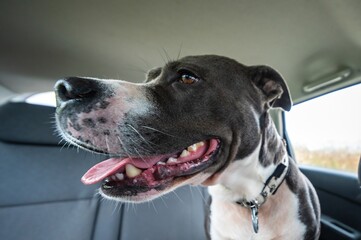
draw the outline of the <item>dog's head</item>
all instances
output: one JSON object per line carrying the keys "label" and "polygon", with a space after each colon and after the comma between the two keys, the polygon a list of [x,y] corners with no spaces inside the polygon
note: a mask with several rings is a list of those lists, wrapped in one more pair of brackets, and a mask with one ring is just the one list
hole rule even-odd
{"label": "dog's head", "polygon": [[150,70],[145,83],[137,84],[116,80],[102,80],[90,78],[68,78],[58,81],[55,87],[58,105],[56,115],[58,129],[66,140],[85,149],[108,155],[109,159],[102,162],[89,169],[82,179],[83,183],[90,184],[102,181],[101,193],[106,197],[123,201],[143,201],[152,199],[185,184],[200,184],[225,168],[235,159],[241,159],[253,152],[259,142],[262,117],[270,107],[280,107],[286,110],[290,110],[291,102],[287,87],[281,76],[274,70],[265,66],[248,67],[228,58],[211,55],[204,56],[192,56],[168,63],[163,67]]}

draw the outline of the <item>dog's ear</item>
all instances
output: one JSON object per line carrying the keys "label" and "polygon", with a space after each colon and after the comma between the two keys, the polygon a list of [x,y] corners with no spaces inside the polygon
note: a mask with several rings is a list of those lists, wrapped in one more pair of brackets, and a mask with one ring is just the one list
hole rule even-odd
{"label": "dog's ear", "polygon": [[279,107],[284,110],[289,111],[292,106],[292,102],[289,91],[288,87],[282,76],[274,69],[268,66],[250,66],[251,79],[254,83],[265,95],[267,101],[270,107],[275,107],[273,108]]}

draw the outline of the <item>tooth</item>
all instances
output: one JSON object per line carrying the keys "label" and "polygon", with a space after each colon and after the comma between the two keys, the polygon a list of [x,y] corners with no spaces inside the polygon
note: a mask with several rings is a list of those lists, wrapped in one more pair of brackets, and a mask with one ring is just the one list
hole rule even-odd
{"label": "tooth", "polygon": [[198,145],[196,144],[194,144],[190,146],[186,149],[190,152],[193,152],[197,150],[198,149]]}
{"label": "tooth", "polygon": [[169,159],[168,157],[167,164],[171,163],[175,163],[179,160],[177,158],[171,157]]}
{"label": "tooth", "polygon": [[160,161],[156,163],[158,164],[156,165],[165,165],[167,163]]}
{"label": "tooth", "polygon": [[180,156],[181,157],[186,157],[190,155],[190,154],[187,150],[183,150]]}
{"label": "tooth", "polygon": [[204,141],[202,141],[195,144],[199,147],[204,146],[205,142],[204,144]]}
{"label": "tooth", "polygon": [[141,174],[142,170],[138,169],[138,168],[131,164],[127,164],[125,167],[126,173],[127,176],[131,178],[135,177]]}
{"label": "tooth", "polygon": [[196,143],[188,147],[187,149],[189,152],[193,152],[195,151],[200,147],[204,145],[204,141],[203,141]]}
{"label": "tooth", "polygon": [[111,178],[112,180],[116,181],[117,179],[115,175],[112,175]]}
{"label": "tooth", "polygon": [[116,173],[115,176],[116,176],[118,180],[124,180],[124,174],[122,173]]}

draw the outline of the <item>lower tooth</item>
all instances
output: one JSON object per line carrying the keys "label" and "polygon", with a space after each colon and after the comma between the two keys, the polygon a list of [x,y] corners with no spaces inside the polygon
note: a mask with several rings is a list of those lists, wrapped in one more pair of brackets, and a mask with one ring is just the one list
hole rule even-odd
{"label": "lower tooth", "polygon": [[175,163],[179,160],[177,158],[171,157],[167,160],[167,164],[171,163]]}
{"label": "lower tooth", "polygon": [[127,176],[131,178],[135,177],[141,174],[142,172],[142,170],[138,169],[138,168],[131,164],[127,164],[125,167],[126,173]]}
{"label": "lower tooth", "polygon": [[157,165],[165,165],[165,162],[157,162]]}
{"label": "lower tooth", "polygon": [[116,176],[118,180],[124,180],[124,174],[122,173],[116,173],[115,176]]}

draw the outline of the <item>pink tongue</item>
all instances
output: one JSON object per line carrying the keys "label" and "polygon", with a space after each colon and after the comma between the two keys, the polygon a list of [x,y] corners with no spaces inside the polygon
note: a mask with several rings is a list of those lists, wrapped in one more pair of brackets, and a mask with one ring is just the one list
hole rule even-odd
{"label": "pink tongue", "polygon": [[151,167],[160,160],[165,157],[164,155],[162,156],[158,156],[151,158],[144,159],[128,158],[123,159],[117,158],[111,158],[107,160],[101,162],[97,164],[91,168],[85,173],[81,179],[82,182],[87,185],[96,183],[101,181],[107,177],[112,175],[118,172],[124,171],[125,165],[129,163],[139,168],[145,169]]}

